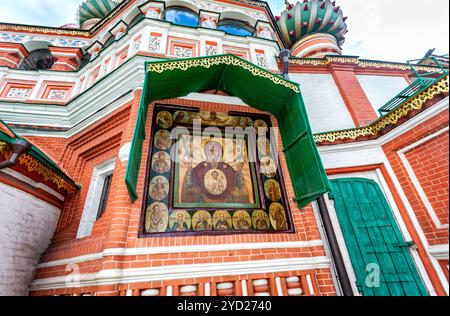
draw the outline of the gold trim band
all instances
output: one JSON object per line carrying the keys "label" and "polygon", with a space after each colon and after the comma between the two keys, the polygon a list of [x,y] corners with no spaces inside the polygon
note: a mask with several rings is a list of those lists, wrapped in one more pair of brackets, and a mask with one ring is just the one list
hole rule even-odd
{"label": "gold trim band", "polygon": [[[66,191],[70,194],[76,191],[76,187],[75,186],[53,170],[38,160],[27,153],[19,156],[18,163],[26,167],[30,173],[36,173],[41,176],[42,176],[45,181],[54,183],[58,189],[62,189]],[[8,157],[11,153],[8,142],[4,141],[0,141],[0,153]]]}
{"label": "gold trim band", "polygon": [[393,110],[385,116],[378,119],[368,126],[359,128],[352,129],[318,134],[314,135],[314,140],[318,143],[333,143],[340,140],[355,140],[360,137],[375,136],[388,126],[396,124],[399,120],[407,116],[412,111],[422,109],[426,102],[441,94],[449,92],[449,76],[447,75],[436,83],[424,91],[397,108]]}
{"label": "gold trim band", "polygon": [[[396,63],[388,63],[380,61],[375,61],[361,60],[356,57],[334,56],[327,56],[321,59],[301,58],[291,57],[289,60],[291,64],[304,65],[322,66],[327,65],[333,62],[340,63],[351,63],[363,68],[385,68],[399,70],[410,70],[411,68],[408,64]],[[414,65],[414,68],[418,71],[423,71],[428,72],[433,71],[442,72],[440,68],[424,66]]]}
{"label": "gold trim band", "polygon": [[21,25],[8,24],[0,23],[0,30],[5,31],[9,31],[14,30],[12,31],[26,32],[39,33],[50,34],[65,35],[76,36],[89,37],[90,35],[89,31],[71,29],[51,28],[31,26]]}
{"label": "gold trim band", "polygon": [[284,86],[299,94],[300,90],[298,85],[292,83],[277,75],[275,75],[265,70],[259,68],[245,61],[231,55],[224,55],[210,58],[202,58],[181,60],[151,63],[148,66],[147,71],[150,72],[161,73],[168,70],[180,70],[185,71],[193,67],[211,68],[209,67],[223,64],[237,66],[249,71],[255,76],[266,78],[270,80],[275,84]]}

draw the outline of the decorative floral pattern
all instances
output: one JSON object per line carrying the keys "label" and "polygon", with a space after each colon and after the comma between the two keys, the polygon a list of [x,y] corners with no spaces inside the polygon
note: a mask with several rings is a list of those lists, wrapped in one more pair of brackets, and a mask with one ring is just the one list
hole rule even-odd
{"label": "decorative floral pattern", "polygon": [[299,86],[283,78],[268,71],[259,68],[250,63],[243,60],[232,55],[226,55],[222,56],[203,58],[158,62],[148,64],[147,72],[152,72],[161,73],[165,71],[179,69],[185,71],[192,67],[199,67],[208,68],[214,65],[219,65],[221,64],[238,66],[252,73],[252,75],[269,79],[275,84],[284,86],[290,89],[296,93],[300,92]]}
{"label": "decorative floral pattern", "polygon": [[[55,38],[43,36],[35,35],[28,35],[9,33],[4,33],[0,33],[0,42],[5,42],[22,43],[30,41],[45,41],[50,42],[53,46],[72,47],[83,47],[90,44],[91,42],[77,39],[61,38]],[[35,31],[37,32],[37,30],[30,30],[30,32]]]}
{"label": "decorative floral pattern", "polygon": [[[408,64],[400,63],[391,63],[379,61],[375,61],[361,60],[355,57],[335,56],[329,56],[322,58],[302,58],[290,57],[289,61],[291,64],[304,65],[308,65],[321,66],[330,64],[331,62],[342,63],[351,63],[364,68],[368,67],[381,68],[393,69],[404,70],[409,70],[410,66]],[[417,71],[423,71],[430,72],[439,71],[439,69],[435,67],[419,66],[414,66]]]}
{"label": "decorative floral pattern", "polygon": [[48,96],[48,99],[53,100],[64,100],[66,99],[68,94],[68,90],[60,89],[51,89]]}
{"label": "decorative floral pattern", "polygon": [[206,51],[206,55],[209,56],[217,55],[218,54],[218,50],[216,45],[206,45],[205,47]]}
{"label": "decorative floral pattern", "polygon": [[159,19],[160,17],[160,12],[158,8],[151,8],[147,11],[146,12],[146,17],[148,18],[155,19]]}
{"label": "decorative floral pattern", "polygon": [[140,40],[138,40],[134,42],[132,46],[132,53],[134,53],[138,51],[139,51],[141,44],[142,41]]}
{"label": "decorative floral pattern", "polygon": [[267,27],[260,27],[258,30],[257,36],[261,38],[270,39],[272,40],[273,38],[271,30]]}
{"label": "decorative floral pattern", "polygon": [[217,27],[217,21],[214,17],[210,16],[204,16],[202,17],[201,18],[201,26],[207,28],[216,29]]}
{"label": "decorative floral pattern", "polygon": [[25,99],[28,98],[30,96],[32,89],[30,88],[12,88],[8,91],[7,96],[9,98]]}
{"label": "decorative floral pattern", "polygon": [[258,52],[256,52],[256,59],[258,66],[265,68],[267,68],[268,67],[266,58],[264,53]]}
{"label": "decorative floral pattern", "polygon": [[150,41],[149,50],[152,52],[159,52],[161,47],[161,36],[157,36],[153,35],[150,37]]}
{"label": "decorative floral pattern", "polygon": [[380,118],[368,126],[364,127],[346,130],[318,134],[314,135],[314,138],[317,143],[333,143],[337,141],[354,140],[360,137],[365,137],[376,136],[387,126],[396,124],[399,120],[407,116],[412,111],[422,109],[425,105],[426,102],[432,99],[437,95],[449,92],[449,76],[446,76],[438,82],[421,93],[390,112],[387,115]]}
{"label": "decorative floral pattern", "polygon": [[174,55],[177,57],[182,57],[186,58],[193,57],[193,48],[190,47],[174,46]]}

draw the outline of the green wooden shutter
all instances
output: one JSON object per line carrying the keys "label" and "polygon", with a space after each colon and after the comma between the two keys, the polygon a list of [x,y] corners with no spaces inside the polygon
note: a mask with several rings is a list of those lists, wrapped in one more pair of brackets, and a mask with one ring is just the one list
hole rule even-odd
{"label": "green wooden shutter", "polygon": [[[393,216],[392,212],[378,184],[371,180],[359,178],[346,178],[331,181],[332,189],[332,197],[335,202],[335,208],[356,276],[358,289],[364,296],[416,296],[427,295],[427,292],[419,275],[408,246],[412,244],[406,243]],[[366,280],[368,276],[366,269],[370,264],[377,264],[380,269],[380,285],[376,287],[368,286]]]}
{"label": "green wooden shutter", "polygon": [[310,202],[329,191],[330,185],[314,141],[303,100],[298,85],[242,59],[232,55],[217,55],[195,58],[148,62],[145,67],[147,71],[132,143],[125,179],[131,199],[135,201],[138,197],[136,189],[141,161],[143,142],[145,138],[145,130],[148,105],[157,100],[184,96],[192,92],[200,92],[210,90],[221,90],[230,95],[238,97],[250,106],[262,111],[267,111],[276,116],[279,122],[288,167],[296,195],[295,199],[300,207],[304,207]]}

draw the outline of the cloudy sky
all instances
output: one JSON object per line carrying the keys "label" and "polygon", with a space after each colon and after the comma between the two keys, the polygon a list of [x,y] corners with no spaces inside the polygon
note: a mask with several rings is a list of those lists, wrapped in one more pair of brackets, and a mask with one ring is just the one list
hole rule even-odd
{"label": "cloudy sky", "polygon": [[[370,0],[337,0],[345,15],[349,16],[347,22],[349,29],[344,46],[344,54],[359,56],[363,58],[393,61],[403,61],[422,57],[429,48],[436,48],[436,53],[445,54],[449,52],[449,0]],[[76,21],[76,10],[82,0],[0,0],[0,22],[55,26],[60,26],[67,23]],[[284,0],[268,0],[275,15],[283,8]]]}

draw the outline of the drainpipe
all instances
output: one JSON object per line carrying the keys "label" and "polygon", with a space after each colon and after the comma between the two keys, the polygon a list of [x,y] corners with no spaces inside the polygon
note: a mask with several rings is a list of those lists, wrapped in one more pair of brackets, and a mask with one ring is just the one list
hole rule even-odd
{"label": "drainpipe", "polygon": [[284,49],[280,51],[279,57],[283,63],[283,76],[284,78],[289,80],[289,58],[291,53],[290,50],[286,49]]}
{"label": "drainpipe", "polygon": [[330,249],[336,269],[338,281],[339,281],[344,296],[354,296],[352,288],[339,245],[335,232],[333,228],[331,219],[329,213],[328,208],[325,201],[324,196],[320,196],[317,200],[317,202],[322,221],[327,238]]}
{"label": "drainpipe", "polygon": [[[320,214],[333,259],[336,268],[337,276],[339,282],[344,296],[354,296],[350,281],[348,275],[340,249],[335,232],[333,228],[327,205],[326,205],[324,197],[320,196],[317,200],[317,202]],[[283,77],[289,80],[289,62],[290,50],[284,49],[280,52],[279,57],[283,63]]]}
{"label": "drainpipe", "polygon": [[19,139],[15,139],[11,144],[12,151],[12,155],[9,159],[2,162],[0,162],[0,170],[14,165],[16,164],[19,157],[30,149],[32,145],[28,142],[25,140]]}

